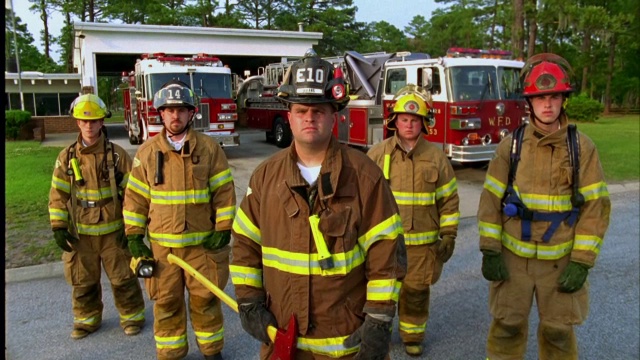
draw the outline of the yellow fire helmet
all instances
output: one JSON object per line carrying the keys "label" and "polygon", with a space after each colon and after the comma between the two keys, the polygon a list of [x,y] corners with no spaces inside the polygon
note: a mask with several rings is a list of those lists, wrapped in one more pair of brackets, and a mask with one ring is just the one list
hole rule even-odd
{"label": "yellow fire helmet", "polygon": [[97,96],[93,94],[85,94],[76,98],[72,103],[70,112],[71,116],[77,120],[100,120],[111,117],[111,113],[107,109],[105,103]]}
{"label": "yellow fire helmet", "polygon": [[398,114],[404,113],[417,115],[423,118],[423,126],[422,131],[428,134],[427,127],[432,125],[431,101],[429,93],[414,85],[409,85],[397,92],[396,100],[391,113],[386,122],[387,129],[395,131],[397,128],[395,124]]}

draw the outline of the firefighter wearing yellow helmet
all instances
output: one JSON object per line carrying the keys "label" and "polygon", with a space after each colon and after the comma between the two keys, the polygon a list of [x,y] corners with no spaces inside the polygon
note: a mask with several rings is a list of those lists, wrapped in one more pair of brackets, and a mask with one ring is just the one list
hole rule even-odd
{"label": "firefighter wearing yellow helmet", "polygon": [[489,308],[493,317],[487,339],[487,359],[521,359],[525,357],[531,309],[535,298],[539,319],[537,333],[538,359],[578,359],[578,348],[574,326],[582,323],[586,318],[589,307],[588,270],[594,265],[602,244],[608,224],[611,204],[600,161],[594,143],[569,123],[561,105],[573,89],[570,83],[570,68],[566,60],[555,54],[538,54],[529,58],[522,70],[523,94],[531,106],[530,123],[521,126],[499,144],[494,158],[489,165],[477,215],[480,235],[479,247],[483,254],[482,273],[489,282]]}
{"label": "firefighter wearing yellow helmet", "polygon": [[449,260],[453,253],[459,220],[459,198],[457,192],[457,181],[452,167],[442,149],[430,143],[424,138],[428,126],[432,126],[431,105],[428,94],[418,87],[410,86],[399,91],[393,111],[386,123],[387,128],[394,131],[394,135],[372,147],[367,154],[383,171],[384,177],[388,180],[399,208],[404,231],[404,239],[407,251],[407,274],[401,288],[398,305],[399,331],[406,353],[413,356],[418,356],[422,354],[429,313],[430,287],[438,281],[445,262]]}
{"label": "firefighter wearing yellow helmet", "polygon": [[137,335],[145,322],[144,311],[145,306],[140,285],[136,277],[127,270],[131,257],[123,231],[122,196],[132,164],[130,157],[123,148],[110,142],[103,127],[103,118],[111,116],[103,101],[96,95],[86,94],[74,99],[69,114],[75,119],[80,130],[77,140],[58,154],[53,174],[49,198],[49,214],[56,244],[64,251],[62,257],[65,269],[65,277],[72,289],[73,329],[70,336],[74,339],[81,339],[94,332],[101,326],[103,306],[101,284],[101,270],[105,271],[110,281],[116,307],[120,315],[120,324],[126,335]]}

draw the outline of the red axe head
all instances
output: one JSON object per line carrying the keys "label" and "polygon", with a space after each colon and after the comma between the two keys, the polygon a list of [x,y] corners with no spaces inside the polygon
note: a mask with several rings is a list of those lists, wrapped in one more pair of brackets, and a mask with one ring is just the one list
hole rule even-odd
{"label": "red axe head", "polygon": [[271,360],[294,360],[297,347],[297,338],[298,328],[295,314],[292,314],[290,318],[286,332],[278,328],[274,343],[274,351],[271,357]]}

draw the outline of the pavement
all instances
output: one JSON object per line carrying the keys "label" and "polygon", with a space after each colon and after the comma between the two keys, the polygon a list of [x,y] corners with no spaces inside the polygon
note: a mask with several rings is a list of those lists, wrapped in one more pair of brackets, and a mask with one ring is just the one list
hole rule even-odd
{"label": "pavement", "polygon": [[[239,129],[241,143],[239,147],[225,149],[236,184],[236,190],[238,205],[245,194],[249,177],[254,168],[265,158],[279,150],[278,148],[264,141],[264,132],[250,129]],[[63,268],[62,261],[44,264],[10,269],[5,269],[5,283],[42,279],[63,276]],[[460,206],[461,218],[475,217],[479,203],[480,193],[482,189],[482,182],[478,182],[477,175],[461,178],[458,174],[458,169],[456,169],[458,180],[458,191],[461,199]],[[122,124],[107,124],[108,132],[112,141],[123,147],[133,157],[139,145],[130,145]],[[62,133],[60,134],[47,134],[45,139],[42,143],[43,146],[62,147],[70,145],[77,137],[77,133]],[[613,183],[608,185],[609,193],[614,194],[636,191],[640,190],[640,182]]]}

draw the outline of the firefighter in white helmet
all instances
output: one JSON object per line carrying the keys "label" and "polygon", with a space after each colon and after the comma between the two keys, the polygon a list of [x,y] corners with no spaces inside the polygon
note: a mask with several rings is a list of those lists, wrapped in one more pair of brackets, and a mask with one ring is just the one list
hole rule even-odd
{"label": "firefighter in white helmet", "polygon": [[453,254],[459,219],[459,198],[457,192],[457,181],[451,164],[441,149],[428,142],[424,137],[432,120],[430,99],[427,93],[414,86],[409,86],[400,90],[390,117],[386,122],[387,129],[394,131],[394,135],[372,147],[367,155],[382,168],[385,177],[389,183],[399,208],[405,235],[404,239],[407,250],[407,274],[401,288],[398,305],[399,331],[406,353],[412,356],[422,355],[427,322],[429,316],[430,286],[437,282],[441,274],[444,263],[448,261]]}
{"label": "firefighter in white helmet", "polygon": [[[180,359],[188,355],[187,318],[189,314],[199,349],[206,359],[220,360],[224,341],[223,317],[219,299],[203,285],[180,268],[167,263],[167,255],[171,253],[181,258],[219,287],[224,289],[229,276],[230,231],[235,212],[235,194],[233,178],[223,149],[210,137],[192,129],[191,122],[197,110],[197,98],[188,85],[173,79],[161,87],[154,96],[154,106],[162,117],[164,129],[138,149],[126,190],[124,211],[126,231],[131,252],[135,258],[153,259],[155,271],[148,273],[138,271],[139,276],[144,277],[148,295],[154,302],[154,335],[157,359]],[[185,286],[189,294],[188,305],[184,295]],[[145,233],[151,247],[144,243]]]}
{"label": "firefighter in white helmet", "polygon": [[137,335],[144,323],[144,301],[138,279],[128,269],[131,257],[124,234],[122,210],[122,195],[131,167],[131,158],[124,149],[108,140],[104,126],[104,118],[111,116],[103,102],[97,95],[85,94],[75,99],[71,106],[71,115],[77,122],[80,132],[76,141],[60,153],[55,163],[49,199],[50,220],[56,243],[63,251],[64,272],[66,280],[72,287],[72,304],[74,319],[71,335],[72,339],[80,339],[96,331],[101,325],[103,308],[101,284],[101,267],[110,280],[116,307],[120,315],[120,323],[126,335]]}

